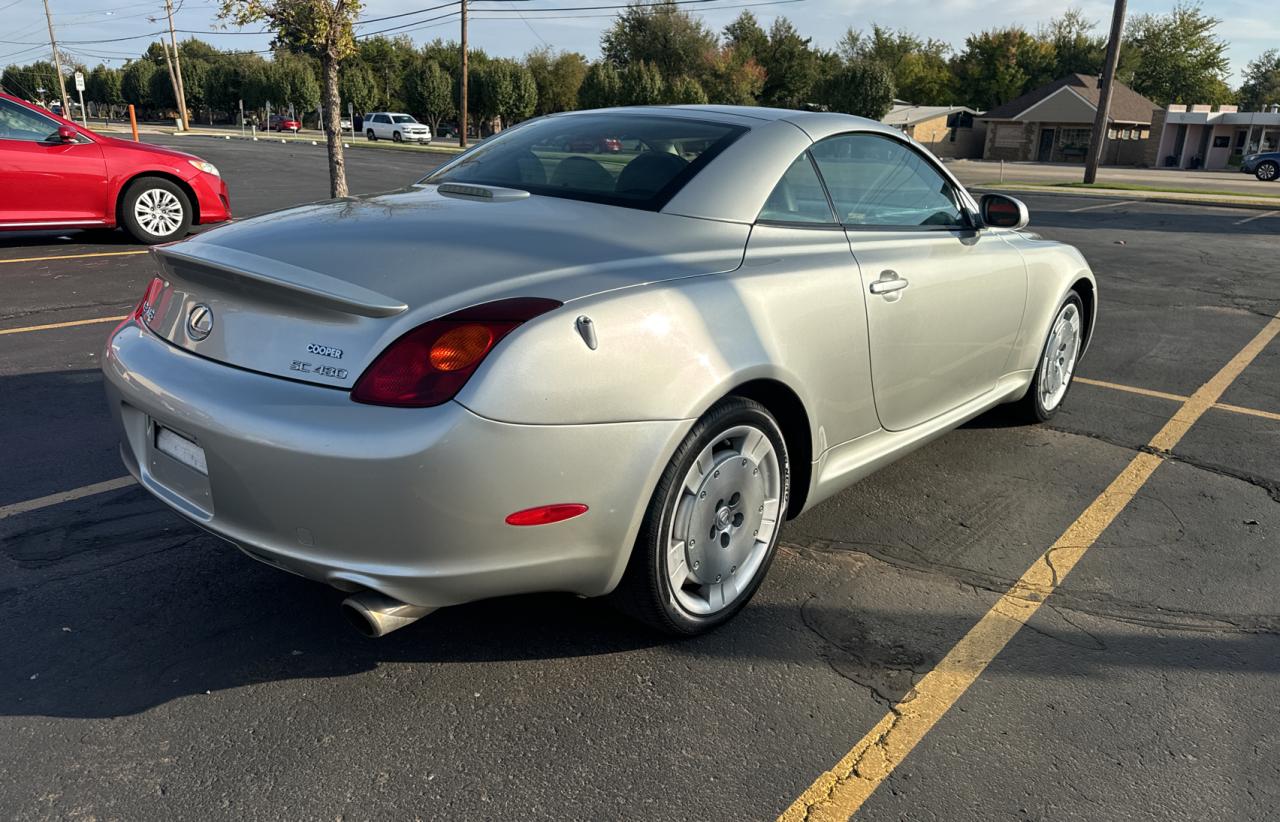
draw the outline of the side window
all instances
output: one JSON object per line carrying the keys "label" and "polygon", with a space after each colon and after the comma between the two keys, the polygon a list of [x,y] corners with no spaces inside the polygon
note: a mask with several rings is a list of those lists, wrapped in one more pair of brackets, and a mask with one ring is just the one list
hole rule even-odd
{"label": "side window", "polygon": [[773,190],[757,218],[762,221],[802,224],[815,224],[834,225],[836,221],[825,192],[808,152],[804,152],[792,163]]}
{"label": "side window", "polygon": [[907,146],[892,138],[866,133],[841,135],[818,142],[811,150],[842,223],[853,226],[913,227],[928,226],[965,226],[967,222],[955,189],[929,162]]}
{"label": "side window", "polygon": [[30,110],[6,100],[0,99],[0,139],[44,142],[57,133],[58,129],[57,123]]}

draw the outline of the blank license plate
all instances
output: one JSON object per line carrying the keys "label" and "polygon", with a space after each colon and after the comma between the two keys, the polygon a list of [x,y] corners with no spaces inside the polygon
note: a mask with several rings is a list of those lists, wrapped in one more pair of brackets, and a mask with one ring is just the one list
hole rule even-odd
{"label": "blank license plate", "polygon": [[207,464],[204,450],[193,442],[186,438],[164,427],[157,426],[156,443],[157,450],[207,476]]}

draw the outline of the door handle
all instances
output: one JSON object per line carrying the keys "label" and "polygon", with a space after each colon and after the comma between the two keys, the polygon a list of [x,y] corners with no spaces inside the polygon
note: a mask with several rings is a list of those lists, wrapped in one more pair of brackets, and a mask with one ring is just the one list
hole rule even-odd
{"label": "door handle", "polygon": [[869,287],[872,294],[884,295],[899,291],[906,288],[909,284],[909,281],[899,276],[895,271],[890,270],[886,270],[881,272],[880,278],[876,281],[872,282]]}

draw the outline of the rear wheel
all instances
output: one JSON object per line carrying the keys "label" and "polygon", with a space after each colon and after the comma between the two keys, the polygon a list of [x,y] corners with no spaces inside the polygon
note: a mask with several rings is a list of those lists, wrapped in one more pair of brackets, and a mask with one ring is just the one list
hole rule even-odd
{"label": "rear wheel", "polygon": [[377,141],[377,137],[375,133],[372,129],[368,129],[366,133],[367,139],[369,141]]}
{"label": "rear wheel", "polygon": [[193,209],[189,198],[180,186],[169,180],[156,177],[143,177],[130,184],[125,193],[121,203],[121,222],[128,232],[141,243],[153,244],[180,239],[188,233],[193,220]]}
{"label": "rear wheel", "polygon": [[1262,181],[1274,181],[1280,178],[1280,165],[1271,161],[1267,161],[1262,163],[1256,168],[1255,173],[1256,178]]}
{"label": "rear wheel", "polygon": [[1047,422],[1058,412],[1069,390],[1080,352],[1083,347],[1085,322],[1082,300],[1073,289],[1061,305],[1050,328],[1032,383],[1025,397],[1015,406],[1017,415],[1029,423]]}
{"label": "rear wheel", "polygon": [[696,635],[726,622],[747,604],[761,583],[774,556],[789,497],[789,464],[785,441],[776,420],[761,404],[745,398],[730,397],[717,404],[695,425],[677,449],[657,485],[625,574],[612,598],[621,610],[661,631],[676,635]]}

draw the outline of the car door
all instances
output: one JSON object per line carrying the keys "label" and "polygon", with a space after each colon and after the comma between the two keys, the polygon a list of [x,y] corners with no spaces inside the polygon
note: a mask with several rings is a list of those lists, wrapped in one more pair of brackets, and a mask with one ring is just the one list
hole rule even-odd
{"label": "car door", "polygon": [[76,142],[65,143],[58,137],[59,122],[9,100],[0,99],[0,223],[11,224],[41,223],[64,224],[82,224],[104,221],[107,215],[107,184],[104,158],[100,147],[86,136],[80,136]]}
{"label": "car door", "polygon": [[979,228],[964,196],[935,164],[907,141],[885,134],[862,132],[834,136],[818,142],[811,150],[857,261],[867,310],[873,391],[880,422],[888,430],[910,429],[991,391],[1006,370],[1011,350],[1021,325],[1027,290],[1026,267],[1021,254],[997,233]]}
{"label": "car door", "polygon": [[389,115],[383,114],[379,114],[374,117],[374,123],[373,127],[375,131],[375,135],[381,139],[391,139],[390,119]]}

